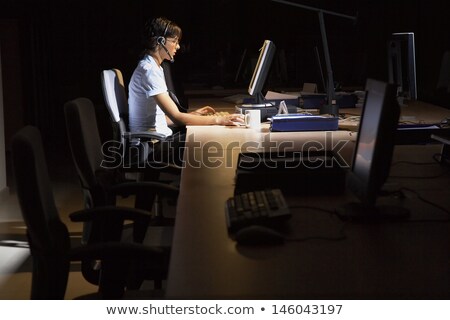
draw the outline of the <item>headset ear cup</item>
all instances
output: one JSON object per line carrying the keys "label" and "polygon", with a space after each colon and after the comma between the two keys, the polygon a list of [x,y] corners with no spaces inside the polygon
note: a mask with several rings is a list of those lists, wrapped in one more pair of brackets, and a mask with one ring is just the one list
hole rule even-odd
{"label": "headset ear cup", "polygon": [[166,40],[165,39],[164,37],[160,36],[157,38],[157,43],[161,45],[165,45]]}

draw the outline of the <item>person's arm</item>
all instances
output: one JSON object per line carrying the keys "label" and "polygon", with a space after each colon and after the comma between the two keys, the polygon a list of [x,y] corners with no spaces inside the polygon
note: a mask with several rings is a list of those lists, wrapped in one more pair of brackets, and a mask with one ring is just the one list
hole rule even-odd
{"label": "person's arm", "polygon": [[[215,112],[214,108],[213,108],[209,106],[206,106],[202,107],[193,111],[189,112],[190,114],[204,116],[210,114],[214,114]],[[168,125],[170,126],[174,125],[174,124],[171,119],[167,116],[166,115],[166,120]]]}
{"label": "person's arm", "polygon": [[196,115],[205,115],[215,113],[215,109],[209,106],[205,106],[188,113],[190,113]]}
{"label": "person's arm", "polygon": [[[240,124],[244,122],[241,115],[237,114],[232,114],[224,116],[212,117],[204,116],[193,113],[184,113],[179,111],[176,105],[170,97],[168,93],[164,92],[153,97],[157,103],[164,112],[169,119],[176,125],[236,125]],[[199,109],[205,111],[211,111],[208,106],[207,109],[203,108]],[[213,112],[214,109],[211,108]]]}

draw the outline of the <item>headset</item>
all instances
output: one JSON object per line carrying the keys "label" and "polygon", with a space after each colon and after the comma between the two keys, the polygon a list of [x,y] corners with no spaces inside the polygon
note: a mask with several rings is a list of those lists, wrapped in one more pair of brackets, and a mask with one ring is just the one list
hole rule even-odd
{"label": "headset", "polygon": [[170,59],[171,64],[172,63],[174,62],[174,58],[173,57],[170,53],[166,46],[165,47],[166,40],[165,38],[169,27],[171,23],[171,21],[170,21],[167,23],[162,36],[158,36],[157,39],[157,43],[163,47],[163,48],[166,52]]}

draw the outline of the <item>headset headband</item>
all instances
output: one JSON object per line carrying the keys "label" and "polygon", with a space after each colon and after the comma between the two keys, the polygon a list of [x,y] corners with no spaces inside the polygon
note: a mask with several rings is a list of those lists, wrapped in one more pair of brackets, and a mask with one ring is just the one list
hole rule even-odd
{"label": "headset headband", "polygon": [[171,23],[171,21],[169,21],[166,25],[166,26],[163,33],[163,37],[167,37],[166,36],[168,29],[168,28]]}

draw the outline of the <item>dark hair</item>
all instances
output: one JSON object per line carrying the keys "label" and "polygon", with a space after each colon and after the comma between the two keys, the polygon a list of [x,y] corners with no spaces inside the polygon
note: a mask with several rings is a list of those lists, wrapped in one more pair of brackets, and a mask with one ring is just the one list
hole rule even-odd
{"label": "dark hair", "polygon": [[143,44],[145,53],[147,53],[155,51],[158,45],[157,39],[160,37],[168,38],[175,37],[181,40],[182,34],[181,28],[175,23],[164,17],[157,17],[159,18],[150,19],[145,23],[143,35]]}

